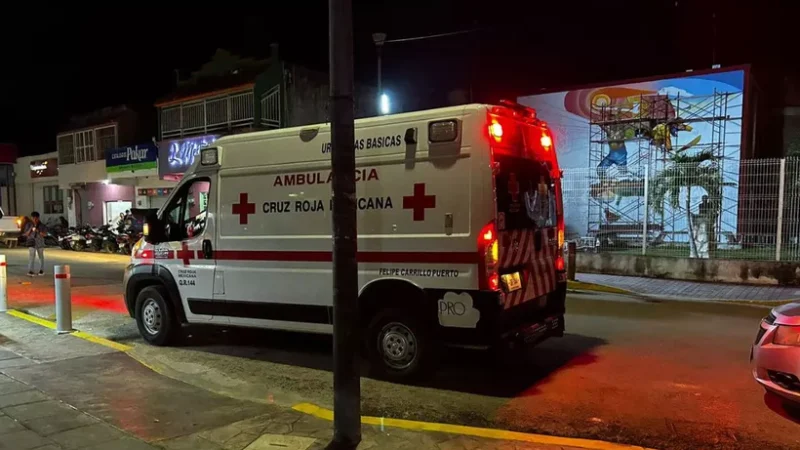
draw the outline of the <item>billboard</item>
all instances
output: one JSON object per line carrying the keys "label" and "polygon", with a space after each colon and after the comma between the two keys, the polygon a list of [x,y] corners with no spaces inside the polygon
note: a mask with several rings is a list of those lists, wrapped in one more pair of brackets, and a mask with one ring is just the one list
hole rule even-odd
{"label": "billboard", "polygon": [[[568,231],[583,236],[594,236],[612,227],[646,230],[647,209],[655,206],[647,203],[645,178],[654,179],[670,167],[695,155],[710,154],[714,167],[725,180],[721,192],[709,193],[715,205],[716,234],[736,231],[738,166],[741,150],[745,79],[745,70],[730,70],[638,81],[519,97],[517,102],[536,109],[538,117],[546,121],[553,131],[560,165],[564,172],[565,195],[571,207],[564,212]],[[654,233],[668,234],[671,240],[688,242],[688,236],[680,237],[679,230],[688,228],[687,209],[667,208],[670,219],[655,217],[663,223]],[[704,194],[691,188],[678,194],[684,200],[689,199],[689,212],[696,215]],[[664,208],[656,207],[664,215]]]}
{"label": "billboard", "polygon": [[158,147],[153,143],[143,144],[111,149],[107,149],[105,154],[106,162],[106,169],[107,173],[133,172],[139,170],[157,169],[158,153]]}

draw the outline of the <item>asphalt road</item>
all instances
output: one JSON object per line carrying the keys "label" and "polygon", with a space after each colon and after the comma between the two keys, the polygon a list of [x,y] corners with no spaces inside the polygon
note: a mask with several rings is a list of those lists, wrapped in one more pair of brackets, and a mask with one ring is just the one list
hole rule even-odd
{"label": "asphalt road", "polygon": [[[398,385],[363,377],[363,414],[499,428],[559,435],[602,439],[665,449],[800,449],[800,411],[789,410],[758,387],[750,375],[749,350],[765,309],[730,305],[639,300],[618,296],[571,294],[568,300],[567,337],[551,340],[525,353],[510,355],[500,360],[479,351],[450,351],[442,359],[442,367],[432,379],[421,385]],[[126,258],[51,251],[50,259],[68,262],[73,266],[73,282],[77,288],[80,307],[76,327],[135,345],[132,355],[174,378],[237,398],[285,404],[307,401],[330,407],[332,403],[331,338],[257,330],[190,328],[179,347],[157,348],[142,343],[131,320],[119,308],[119,282]],[[37,300],[47,292],[47,280],[34,279],[30,285],[10,285],[10,305],[47,312],[48,302]],[[10,251],[10,283],[18,283],[19,259],[26,255],[21,251]]]}

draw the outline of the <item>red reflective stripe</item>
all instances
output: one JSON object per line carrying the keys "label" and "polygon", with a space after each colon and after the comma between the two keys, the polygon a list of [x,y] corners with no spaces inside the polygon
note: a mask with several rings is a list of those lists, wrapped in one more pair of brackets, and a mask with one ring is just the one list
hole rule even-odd
{"label": "red reflective stripe", "polygon": [[[477,252],[359,252],[356,259],[361,263],[424,263],[477,264],[480,259]],[[262,261],[310,262],[332,262],[332,252],[328,251],[254,251],[220,250],[214,252],[213,258],[219,260]]]}
{"label": "red reflective stripe", "polygon": [[58,279],[65,279],[69,278],[69,274],[55,274],[55,278]]}
{"label": "red reflective stripe", "polygon": [[4,267],[8,265],[7,264],[6,262],[1,262],[0,265],[0,267]]}

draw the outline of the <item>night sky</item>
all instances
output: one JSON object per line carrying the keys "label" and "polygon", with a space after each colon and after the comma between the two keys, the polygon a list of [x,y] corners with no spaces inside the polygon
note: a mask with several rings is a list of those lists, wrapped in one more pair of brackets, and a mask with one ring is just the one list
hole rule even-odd
{"label": "night sky", "polygon": [[[440,39],[386,45],[384,52],[384,86],[407,109],[446,105],[450,91],[461,89],[467,100],[490,101],[539,91],[543,89],[707,68],[716,63],[726,66],[751,62],[761,70],[760,83],[769,86],[769,96],[780,107],[783,79],[798,76],[796,24],[790,22],[796,13],[774,1],[733,2],[720,0],[558,1],[406,1],[354,0],[356,81],[375,84],[375,51],[370,34],[381,30],[393,39],[465,30],[476,32]],[[217,3],[214,8],[197,6],[149,8],[126,8],[124,3],[109,7],[89,9],[37,7],[5,12],[0,34],[3,62],[0,66],[0,141],[19,144],[22,155],[55,151],[55,137],[70,115],[124,102],[154,118],[153,101],[174,89],[176,68],[185,77],[209,58],[218,47],[246,56],[266,57],[271,42],[279,42],[281,55],[288,60],[320,70],[327,70],[327,2],[295,0],[284,5],[272,1],[269,8]]]}

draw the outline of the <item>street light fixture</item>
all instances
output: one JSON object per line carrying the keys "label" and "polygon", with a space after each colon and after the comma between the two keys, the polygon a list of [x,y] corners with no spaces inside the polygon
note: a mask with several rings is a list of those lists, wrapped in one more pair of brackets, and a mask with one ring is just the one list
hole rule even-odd
{"label": "street light fixture", "polygon": [[386,93],[382,93],[381,95],[380,93],[380,112],[382,115],[386,115],[390,113],[390,101],[389,97]]}

